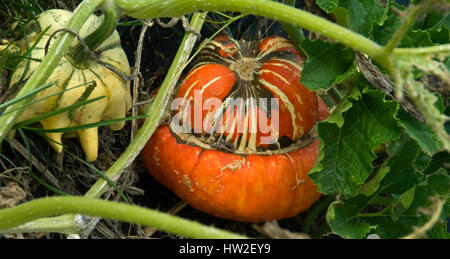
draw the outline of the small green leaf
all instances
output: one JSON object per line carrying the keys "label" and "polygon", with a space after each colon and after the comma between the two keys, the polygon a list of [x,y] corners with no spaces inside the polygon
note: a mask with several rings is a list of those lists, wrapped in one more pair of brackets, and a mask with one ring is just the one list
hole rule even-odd
{"label": "small green leaf", "polygon": [[394,221],[396,221],[406,209],[408,209],[413,201],[415,192],[415,187],[413,187],[408,190],[396,198],[396,202],[393,203],[391,207],[391,216]]}
{"label": "small green leaf", "polygon": [[362,194],[366,196],[372,196],[379,188],[381,182],[384,177],[389,171],[389,167],[380,167],[374,177],[369,180],[361,186],[362,187],[358,190],[358,194]]}
{"label": "small green leaf", "polygon": [[390,170],[384,178],[380,188],[380,194],[387,194],[391,195],[395,194],[400,195],[421,182],[424,178],[423,173],[428,166],[429,166],[430,158],[425,154],[414,140],[404,135],[401,139],[395,141],[389,145],[387,152],[389,156],[386,162],[387,166],[389,166]]}
{"label": "small green leaf", "polygon": [[363,196],[358,196],[345,202],[337,201],[331,203],[328,209],[326,217],[327,222],[333,232],[345,238],[363,238],[369,233],[372,228],[370,224],[366,223],[354,215],[356,215],[366,205],[368,198]]}
{"label": "small green leaf", "polygon": [[428,32],[430,34],[430,38],[433,44],[446,44],[450,42],[450,35],[449,28],[443,26],[437,29],[429,29]]}
{"label": "small green leaf", "polygon": [[[441,24],[443,20],[442,18],[442,14],[427,14],[427,16],[420,22],[415,23],[413,27],[408,31],[400,43],[399,47],[419,47],[430,46],[434,44],[445,44],[449,42],[449,31],[447,27]],[[369,36],[381,45],[385,45],[391,38],[402,22],[401,18],[397,14],[392,11],[392,8],[388,8],[386,18],[382,24],[373,23],[373,29],[370,31]],[[405,8],[391,1],[389,3],[389,7],[394,7],[400,10],[404,10]]]}
{"label": "small green leaf", "polygon": [[301,76],[301,83],[312,90],[327,89],[338,80],[341,81],[344,79],[339,76],[346,74],[352,67],[355,57],[353,51],[349,48],[337,43],[333,44],[319,40],[313,41],[306,39],[301,42],[301,48],[306,54],[308,58],[304,65]]}
{"label": "small green leaf", "polygon": [[360,99],[362,96],[360,92],[357,87],[353,87],[348,95],[334,108],[332,112],[329,116],[326,121],[331,123],[335,123],[338,127],[342,127],[344,123],[343,113],[350,109],[353,105],[352,101],[356,101]]}
{"label": "small green leaf", "polygon": [[366,237],[374,226],[372,226],[356,216],[366,205],[370,198],[361,195],[350,199],[344,202],[340,201],[336,201],[330,204],[328,211],[327,210],[326,220],[333,232],[345,238],[362,238]]}
{"label": "small green leaf", "polygon": [[404,48],[411,47],[424,47],[433,45],[430,34],[426,31],[420,30],[414,30],[410,29],[403,38],[401,42],[399,47],[406,47]]}
{"label": "small green leaf", "polygon": [[[437,44],[448,44],[450,36],[448,27],[445,23],[446,19],[443,13],[435,11],[431,9],[425,14],[425,17],[414,23],[411,29],[407,33],[403,39],[400,45],[402,47],[420,47],[431,46]],[[396,20],[400,21],[400,17],[396,16]]]}
{"label": "small green leaf", "polygon": [[448,171],[443,168],[439,168],[439,169],[434,172],[434,173],[427,176],[426,179],[426,185],[431,188],[430,189],[432,192],[437,193],[445,197],[446,196],[450,195],[450,176]]}
{"label": "small green leaf", "polygon": [[449,160],[450,162],[450,153],[446,151],[442,151],[442,152],[437,153],[433,156],[429,166],[424,173],[425,175],[429,175],[432,173],[433,173],[440,168],[444,168],[446,163],[448,163]]}
{"label": "small green leaf", "polygon": [[441,26],[445,22],[446,16],[445,14],[444,16],[444,12],[439,12],[435,10],[431,9],[429,9],[423,18],[415,22],[412,26],[414,30],[425,30],[433,28],[437,28]]}
{"label": "small green leaf", "polygon": [[338,24],[345,27],[349,27],[350,25],[350,15],[349,11],[345,8],[341,7],[336,7],[338,8],[335,8],[333,13],[336,19]]}
{"label": "small green leaf", "polygon": [[380,5],[379,1],[375,0],[341,0],[338,5],[345,8],[349,11],[351,22],[351,27],[354,31],[359,33],[365,36],[369,35],[373,28],[373,24],[382,24],[386,18],[387,9]]}
{"label": "small green leaf", "polygon": [[316,4],[323,10],[328,13],[332,13],[339,4],[339,0],[316,0]]}
{"label": "small green leaf", "polygon": [[366,180],[372,171],[372,162],[375,158],[373,151],[376,148],[382,143],[391,141],[401,136],[400,130],[394,117],[398,108],[398,104],[393,101],[387,101],[384,99],[385,95],[379,91],[369,90],[362,96],[361,100],[353,103],[353,107],[344,114],[344,123],[342,127],[338,127],[336,124],[325,121],[318,124],[321,151],[323,159],[319,161],[322,167],[318,166],[309,175],[318,187],[320,192],[327,194],[342,194],[346,197],[351,197],[356,195],[360,187]]}
{"label": "small green leaf", "polygon": [[402,22],[398,15],[393,12],[391,6],[393,6],[396,8],[401,10],[405,8],[394,3],[394,2],[390,1],[386,19],[385,20],[382,24],[376,24],[378,23],[373,24],[373,26],[372,30],[369,34],[370,37],[375,41],[381,45],[383,45],[387,44],[394,34]]}
{"label": "small green leaf", "polygon": [[415,191],[415,188],[413,187],[399,196],[397,200],[405,209],[409,208],[413,200]]}
{"label": "small green leaf", "polygon": [[437,139],[435,135],[429,128],[427,125],[419,121],[415,118],[403,110],[401,108],[398,113],[399,124],[403,127],[410,136],[412,138],[417,141],[419,145],[427,154],[432,155],[441,150],[442,146],[440,142]]}

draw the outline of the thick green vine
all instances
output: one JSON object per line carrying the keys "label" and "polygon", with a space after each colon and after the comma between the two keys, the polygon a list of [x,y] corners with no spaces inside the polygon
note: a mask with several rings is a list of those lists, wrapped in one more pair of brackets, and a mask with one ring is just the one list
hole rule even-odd
{"label": "thick green vine", "polygon": [[82,70],[88,67],[87,61],[88,62],[90,58],[89,53],[85,51],[85,46],[89,48],[89,50],[94,50],[102,43],[113,33],[116,28],[119,17],[119,13],[116,7],[112,1],[107,1],[102,5],[102,9],[104,13],[104,20],[100,26],[92,33],[84,39],[84,43],[78,42],[66,55],[67,59],[71,62],[74,67],[80,67]]}
{"label": "thick green vine", "polygon": [[111,219],[118,220],[155,227],[161,230],[182,235],[191,238],[231,238],[236,239],[245,238],[244,236],[204,225],[188,220],[183,219],[164,213],[136,206],[115,202],[96,199],[90,199],[79,197],[66,196],[64,197],[52,197],[36,199],[31,201],[8,209],[0,210],[0,229],[8,229],[23,224],[32,220],[54,215],[73,213],[77,213]]}

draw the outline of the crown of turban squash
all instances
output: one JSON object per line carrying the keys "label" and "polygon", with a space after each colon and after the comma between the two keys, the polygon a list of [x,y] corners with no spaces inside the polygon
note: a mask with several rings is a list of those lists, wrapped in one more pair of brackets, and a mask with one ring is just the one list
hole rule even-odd
{"label": "crown of turban squash", "polygon": [[[121,47],[119,34],[114,29],[117,18],[105,15],[99,16],[91,15],[78,33],[90,48],[92,52],[96,54],[96,58],[90,57],[78,40],[75,38],[70,49],[63,57],[46,82],[52,85],[35,96],[34,100],[41,100],[27,107],[17,122],[24,121],[45,113],[72,105],[79,101],[102,97],[96,101],[81,106],[74,110],[67,111],[41,120],[40,123],[44,129],[57,129],[99,122],[103,120],[123,118],[131,106],[131,98],[129,88],[129,81],[125,78],[130,75],[130,67],[125,52]],[[54,32],[65,27],[72,15],[68,10],[53,9],[41,13],[35,22],[29,25],[27,35],[19,43],[28,43],[21,48],[24,53],[28,47],[35,45],[30,54],[30,58],[25,58],[19,65],[11,77],[10,86],[24,82],[37,67],[45,55],[45,46],[49,40],[49,48],[62,33],[57,33],[51,37]],[[96,160],[98,153],[98,127],[91,127],[76,132],[88,161]],[[63,132],[49,132],[44,134],[49,138],[49,143],[56,151],[61,152],[63,148],[62,143]],[[102,26],[104,27],[107,19],[113,20],[107,35],[100,36],[96,35]],[[119,130],[124,126],[124,121],[110,124],[110,129]]]}

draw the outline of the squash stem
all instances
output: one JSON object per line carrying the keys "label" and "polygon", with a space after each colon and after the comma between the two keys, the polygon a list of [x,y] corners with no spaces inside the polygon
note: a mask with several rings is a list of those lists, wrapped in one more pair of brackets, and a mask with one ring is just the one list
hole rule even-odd
{"label": "squash stem", "polygon": [[351,30],[320,17],[310,13],[282,3],[266,0],[244,0],[234,1],[212,0],[185,0],[181,1],[177,0],[114,0],[115,4],[128,15],[135,18],[145,19],[159,17],[177,17],[200,10],[209,11],[232,11],[268,17],[283,23],[288,23],[311,31],[318,32],[331,39],[335,40],[356,50],[363,52],[378,62],[382,53],[382,47],[375,42]]}
{"label": "squash stem", "polygon": [[73,47],[70,50],[66,55],[66,58],[71,62],[73,66],[82,69],[88,68],[88,63],[92,55],[93,51],[97,48],[113,33],[116,28],[118,22],[119,16],[118,10],[115,6],[113,2],[107,0],[99,9],[103,11],[104,17],[101,25],[93,32],[86,37],[83,42],[79,42]]}
{"label": "squash stem", "polygon": [[[83,215],[96,216],[109,219],[129,222],[149,226],[153,226],[159,229],[167,232],[180,234],[189,238],[242,239],[247,237],[242,235],[223,230],[210,226],[204,225],[195,221],[185,219],[154,210],[141,207],[117,202],[86,198],[87,197],[67,196],[63,197],[49,197],[36,199],[10,208],[0,210],[0,232],[7,232],[6,230],[16,226],[19,229],[25,229],[24,223],[28,224],[34,219],[39,219],[54,215],[80,213]],[[77,219],[70,216],[60,216],[63,221],[68,220],[74,224],[78,224]],[[71,229],[68,224],[64,224],[66,231]],[[51,221],[47,220],[46,224],[51,226]],[[41,230],[47,231],[45,228]]]}
{"label": "squash stem", "polygon": [[[295,43],[298,49],[300,44],[305,38],[302,29],[290,23],[282,22],[280,23],[285,31],[288,35],[291,40],[291,41]],[[285,4],[293,7],[295,7],[296,1],[294,0],[287,0]]]}
{"label": "squash stem", "polygon": [[[81,215],[70,214],[67,214],[56,217],[51,217],[42,218],[32,221],[26,223],[21,225],[19,224],[15,227],[7,229],[0,230],[0,234],[11,233],[19,233],[42,232],[56,232],[66,234],[79,234],[82,228],[82,225],[80,221]],[[0,214],[2,214],[4,210],[0,210]]]}

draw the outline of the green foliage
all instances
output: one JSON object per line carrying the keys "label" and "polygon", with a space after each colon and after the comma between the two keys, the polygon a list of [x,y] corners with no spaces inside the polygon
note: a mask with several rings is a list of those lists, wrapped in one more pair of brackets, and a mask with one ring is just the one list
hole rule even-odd
{"label": "green foliage", "polygon": [[384,178],[384,180],[380,187],[380,191],[384,194],[399,195],[413,187],[423,180],[423,172],[429,165],[430,158],[424,153],[414,140],[406,136],[401,137],[403,138],[391,143],[386,151],[389,157],[385,162],[386,166],[390,168],[389,173]]}
{"label": "green foliage", "polygon": [[327,12],[328,13],[330,13],[337,8],[339,4],[339,0],[316,0],[317,5],[323,10]]}
{"label": "green foliage", "polygon": [[[450,188],[450,178],[447,171],[442,168],[425,177],[421,172],[426,165],[426,161],[420,161],[419,157],[424,155],[413,141],[403,139],[398,141],[396,149],[406,150],[412,148],[411,152],[402,152],[393,159],[390,168],[376,192],[368,196],[364,194],[342,201],[337,201],[331,204],[327,214],[327,221],[334,232],[346,238],[365,238],[368,234],[375,233],[382,238],[398,238],[413,232],[413,226],[421,226],[429,220],[431,215],[419,214],[420,209],[431,207],[430,197],[437,195],[442,199],[447,199]],[[445,206],[440,219],[427,233],[429,238],[449,238],[444,220],[448,215],[448,205]],[[404,165],[412,164],[406,169],[402,167],[398,160],[402,160]],[[411,165],[420,166],[416,168]]]}
{"label": "green foliage", "polygon": [[417,142],[424,151],[430,155],[435,153],[440,150],[441,150],[442,146],[438,141],[434,133],[430,130],[428,126],[422,123],[412,116],[403,110],[399,110],[398,116],[397,116],[399,120],[399,124],[404,128],[413,139],[417,141]]}
{"label": "green foliage", "polygon": [[326,121],[330,123],[335,123],[340,129],[344,123],[343,113],[350,109],[353,105],[352,100],[357,101],[362,97],[360,92],[358,88],[357,87],[353,87],[348,94],[345,99],[341,100],[341,102],[335,106],[334,110],[333,111],[329,116]]}
{"label": "green foliage", "polygon": [[[449,108],[449,102],[432,90],[437,88],[448,97],[450,82],[448,59],[450,51],[443,45],[449,45],[449,17],[440,10],[423,5],[421,10],[401,6],[389,0],[384,8],[378,1],[326,0],[316,0],[317,6],[335,17],[338,23],[372,39],[380,45],[392,44],[396,47],[409,48],[398,52],[391,61],[392,67],[380,67],[381,71],[391,72],[395,90],[395,96],[386,97],[382,92],[387,90],[372,86],[361,76],[349,76],[349,65],[355,58],[341,50],[342,56],[324,53],[335,44],[324,42],[306,42],[301,45],[309,58],[302,73],[302,83],[313,90],[326,89],[341,84],[353,86],[344,98],[335,105],[329,118],[318,125],[321,154],[310,176],[321,192],[330,195],[337,195],[338,199],[329,206],[326,218],[332,232],[346,238],[365,238],[370,234],[376,234],[382,238],[400,238],[413,233],[415,237],[449,238],[445,221],[450,215],[447,201],[450,189],[448,144],[450,140],[448,133],[448,118],[443,111]],[[403,90],[410,99],[406,101],[419,110],[425,122],[405,110],[393,97],[404,99]],[[438,220],[431,221],[433,213],[438,213],[437,200],[444,204]],[[435,85],[425,84],[425,76],[436,78]],[[321,63],[326,63],[324,70],[319,69],[317,59],[321,54]],[[336,69],[329,68],[344,61],[347,66]],[[429,222],[429,226],[422,234],[418,229]],[[398,12],[410,19],[418,19],[404,21]],[[411,27],[405,27],[410,22]]]}
{"label": "green foliage", "polygon": [[347,72],[351,69],[354,59],[354,54],[351,49],[340,44],[333,44],[319,40],[313,41],[306,39],[301,42],[301,47],[308,57],[307,61],[304,66],[301,79],[301,83],[314,90],[324,89],[328,89],[332,84],[341,82]]}
{"label": "green foliage", "polygon": [[405,8],[396,4],[390,0],[389,4],[389,8],[387,8],[387,12],[385,20],[382,24],[374,24],[372,30],[369,34],[370,37],[378,43],[383,45],[387,44],[401,24],[401,19],[397,16],[393,10],[394,7],[400,10],[404,10]]}
{"label": "green foliage", "polygon": [[347,21],[349,21],[351,29],[363,35],[368,36],[375,24],[382,24],[386,18],[386,13],[388,9],[380,5],[379,1],[375,0],[316,0],[316,2],[321,9],[328,13],[331,13],[335,15],[340,23],[345,25]]}
{"label": "green foliage", "polygon": [[386,101],[384,94],[374,90],[370,90],[363,94],[361,100],[352,102],[352,108],[343,115],[344,123],[341,128],[336,124],[326,121],[319,123],[318,127],[321,146],[321,150],[324,155],[324,159],[319,162],[323,165],[323,170],[310,173],[309,175],[318,186],[320,191],[326,194],[342,194],[346,197],[351,197],[356,195],[358,190],[372,171],[372,163],[376,156],[372,151],[384,142],[389,142],[400,137],[400,129],[397,124],[395,117],[398,108],[398,104],[393,101]]}
{"label": "green foliage", "polygon": [[351,28],[355,31],[367,37],[370,31],[371,32],[374,24],[378,24],[382,23],[385,18],[385,13],[387,9],[382,7],[378,0],[340,0],[340,6],[348,10],[350,15],[351,24]]}

